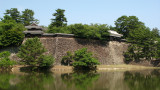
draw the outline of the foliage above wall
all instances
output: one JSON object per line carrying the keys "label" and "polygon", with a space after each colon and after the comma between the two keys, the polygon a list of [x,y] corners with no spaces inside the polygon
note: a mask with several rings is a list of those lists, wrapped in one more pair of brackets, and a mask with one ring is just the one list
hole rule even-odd
{"label": "foliage above wall", "polygon": [[65,27],[56,27],[48,28],[50,29],[46,32],[51,33],[63,33],[74,34],[76,38],[77,37],[80,38],[93,39],[104,40],[108,40],[109,33],[108,30],[110,29],[108,25],[104,24],[90,24],[92,25],[83,24],[85,25],[81,24],[72,24],[74,25],[70,25]]}

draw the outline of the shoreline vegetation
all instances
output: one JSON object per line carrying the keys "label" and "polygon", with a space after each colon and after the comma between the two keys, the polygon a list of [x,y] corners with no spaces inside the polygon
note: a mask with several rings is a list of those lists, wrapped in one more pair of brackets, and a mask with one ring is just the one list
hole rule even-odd
{"label": "shoreline vegetation", "polygon": [[[97,69],[96,72],[103,72],[118,71],[128,71],[141,70],[156,69],[160,69],[160,67],[143,66],[137,65],[132,65],[123,64],[119,65],[97,65]],[[59,74],[64,73],[71,73],[75,70],[73,70],[73,66],[64,66],[56,65],[52,67],[52,69],[51,67],[49,71],[55,73]],[[22,72],[21,69],[22,68],[28,67],[28,65],[14,65],[11,71],[11,73],[20,73],[18,74],[22,73],[26,73],[24,72]]]}

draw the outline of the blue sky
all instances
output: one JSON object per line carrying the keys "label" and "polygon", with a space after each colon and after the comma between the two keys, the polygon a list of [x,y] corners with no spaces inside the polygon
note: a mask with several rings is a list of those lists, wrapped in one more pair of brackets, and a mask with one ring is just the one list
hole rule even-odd
{"label": "blue sky", "polygon": [[43,25],[47,26],[49,25],[51,21],[50,19],[53,18],[52,14],[56,12],[54,11],[59,8],[62,9],[66,9],[65,14],[68,21],[68,24],[82,23],[85,24],[95,23],[106,24],[114,26],[114,21],[118,18],[123,15],[131,16],[133,15],[138,17],[140,21],[144,22],[146,26],[150,27],[151,28],[158,27],[160,30],[160,0],[0,0],[0,17],[3,17],[6,9],[14,8],[18,8],[19,11],[23,11],[25,9],[31,9],[35,12],[35,16],[34,17],[40,21],[39,25]]}

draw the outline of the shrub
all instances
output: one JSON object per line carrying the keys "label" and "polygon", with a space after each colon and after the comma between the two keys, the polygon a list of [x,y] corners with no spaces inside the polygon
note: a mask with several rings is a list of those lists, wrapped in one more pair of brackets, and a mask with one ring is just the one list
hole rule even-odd
{"label": "shrub", "polygon": [[41,55],[39,58],[39,66],[42,67],[46,67],[47,68],[52,66],[54,62],[54,58],[50,55]]}
{"label": "shrub", "polygon": [[1,59],[4,58],[8,58],[10,56],[10,52],[6,51],[0,53],[0,57]]}
{"label": "shrub", "polygon": [[61,63],[61,64],[65,65],[69,65],[67,66],[72,65],[72,63],[74,60],[73,59],[74,55],[69,51],[68,51],[66,56],[63,57]]}
{"label": "shrub", "polygon": [[92,57],[92,53],[91,52],[87,52],[87,48],[83,48],[74,52],[76,53],[73,55],[69,52],[67,52],[67,56],[64,56],[62,60],[62,62],[66,62],[66,64],[71,64],[68,62],[73,62],[73,64],[72,64],[75,70],[92,70],[96,69],[96,65],[100,64],[97,59],[96,59]]}
{"label": "shrub", "polygon": [[6,51],[2,52],[0,54],[0,68],[3,70],[11,69],[12,67],[15,63],[15,61],[11,61],[9,58],[10,54],[10,52]]}

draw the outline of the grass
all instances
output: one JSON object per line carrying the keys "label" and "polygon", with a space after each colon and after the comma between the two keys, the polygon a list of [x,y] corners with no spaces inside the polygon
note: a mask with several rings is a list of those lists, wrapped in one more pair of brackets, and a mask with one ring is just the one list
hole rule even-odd
{"label": "grass", "polygon": [[121,65],[98,65],[97,67],[98,71],[113,71],[117,70],[115,71],[120,70],[124,70],[122,71],[131,70],[138,70],[151,69],[160,69],[160,67],[150,67],[146,66],[132,65],[123,64]]}
{"label": "grass", "polygon": [[[160,67],[150,67],[146,66],[132,65],[123,64],[121,65],[97,65],[97,71],[100,72],[115,71],[126,71],[139,70],[154,69],[160,69]],[[51,71],[55,73],[69,73],[73,72],[73,67],[71,66],[65,66],[55,65],[52,69],[51,67]],[[15,72],[20,72],[20,68],[25,67],[24,65],[15,65],[12,69],[13,74]]]}

